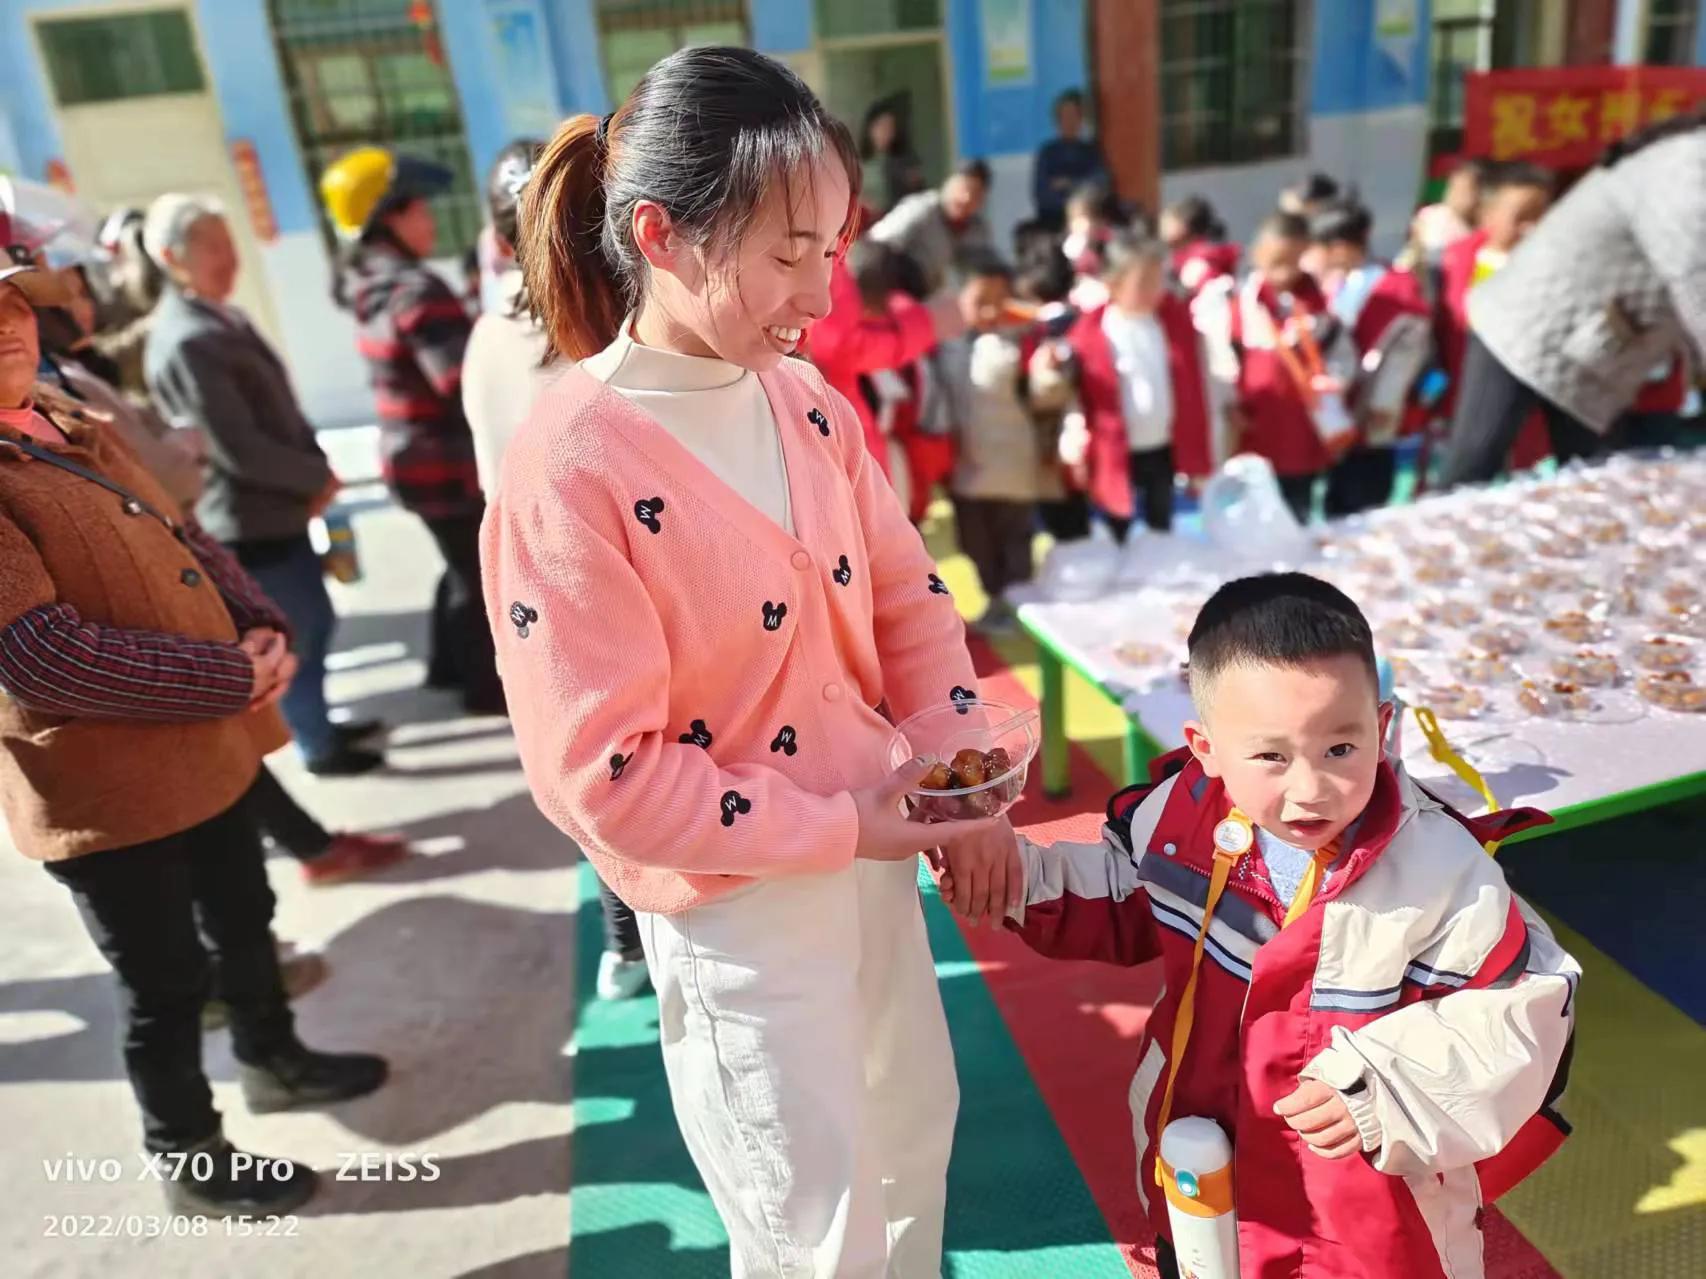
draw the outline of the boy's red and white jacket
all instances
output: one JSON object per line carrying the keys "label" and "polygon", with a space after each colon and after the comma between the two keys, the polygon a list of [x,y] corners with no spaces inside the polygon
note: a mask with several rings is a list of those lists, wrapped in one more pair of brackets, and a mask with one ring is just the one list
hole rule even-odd
{"label": "boy's red and white jacket", "polygon": [[[1344,852],[1307,912],[1282,930],[1285,909],[1250,856],[1242,858],[1212,916],[1198,978],[1194,1024],[1179,1068],[1171,1117],[1206,1116],[1232,1138],[1242,1279],[1475,1278],[1483,1274],[1480,1206],[1527,1175],[1559,1145],[1569,1128],[1551,1107],[1563,1089],[1573,1028],[1573,993],[1581,970],[1530,908],[1513,894],[1481,842],[1548,819],[1530,809],[1473,821],[1461,817],[1385,762],[1368,808],[1343,838]],[[1165,1200],[1154,1183],[1156,1129],[1175,1023],[1210,882],[1213,829],[1232,809],[1222,787],[1183,752],[1158,762],[1156,776],[1189,761],[1164,781],[1115,796],[1102,842],[1041,847],[1022,841],[1026,898],[1007,920],[1032,948],[1049,956],[1133,965],[1160,957],[1166,988],[1149,1019],[1131,1089],[1137,1192],[1156,1231],[1168,1234]],[[1302,1079],[1319,1079],[1341,1092],[1363,1138],[1363,1154],[1331,1161],[1311,1152],[1272,1109]]]}

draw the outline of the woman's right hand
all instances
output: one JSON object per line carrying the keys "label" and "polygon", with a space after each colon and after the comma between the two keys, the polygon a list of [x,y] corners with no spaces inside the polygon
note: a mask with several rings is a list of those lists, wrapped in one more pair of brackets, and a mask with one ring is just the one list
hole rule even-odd
{"label": "woman's right hand", "polygon": [[977,820],[923,823],[909,819],[899,810],[902,800],[924,777],[930,769],[929,760],[915,758],[897,769],[880,783],[852,792],[858,815],[859,827],[855,857],[883,861],[899,861],[956,841],[989,832],[1005,820],[998,817]]}

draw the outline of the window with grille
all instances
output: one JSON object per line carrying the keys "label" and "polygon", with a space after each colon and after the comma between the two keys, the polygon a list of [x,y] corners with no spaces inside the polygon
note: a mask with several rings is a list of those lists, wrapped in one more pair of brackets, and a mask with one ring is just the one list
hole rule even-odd
{"label": "window with grille", "polygon": [[1464,79],[1467,74],[1488,69],[1493,56],[1495,19],[1492,6],[1483,0],[1442,0],[1436,5],[1432,27],[1430,67],[1430,149],[1434,151],[1454,151],[1461,145],[1465,119],[1465,98]]}
{"label": "window with grille", "polygon": [[57,104],[67,107],[146,96],[203,92],[205,83],[187,13],[182,8],[121,14],[103,17],[44,20],[37,25],[38,40]]}
{"label": "window with grille", "polygon": [[1160,0],[1160,21],[1162,145],[1163,166],[1170,169],[1253,161],[1296,154],[1300,149],[1303,114],[1301,69],[1306,32],[1307,0]]}
{"label": "window with grille", "polygon": [[1648,0],[1647,27],[1644,61],[1652,64],[1675,65],[1693,65],[1699,4],[1697,0]]}
{"label": "window with grille", "polygon": [[[473,246],[481,225],[481,213],[460,108],[431,0],[269,0],[268,9],[292,116],[311,185],[317,194],[321,173],[344,152],[360,145],[380,145],[442,164],[454,173],[452,188],[432,200],[438,231],[435,256],[457,256]],[[329,243],[336,238],[322,210],[322,226]]]}
{"label": "window with grille", "polygon": [[596,0],[602,59],[606,85],[612,104],[621,103],[653,64],[681,48],[699,45],[746,45],[749,41],[745,0]]}

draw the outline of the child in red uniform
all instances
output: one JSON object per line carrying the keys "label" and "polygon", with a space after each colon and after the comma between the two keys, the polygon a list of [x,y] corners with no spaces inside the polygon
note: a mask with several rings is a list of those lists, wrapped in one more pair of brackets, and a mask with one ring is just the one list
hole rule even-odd
{"label": "child in red uniform", "polygon": [[1079,401],[1089,430],[1088,466],[1091,502],[1122,542],[1139,510],[1151,530],[1171,529],[1175,475],[1206,476],[1215,466],[1204,364],[1188,304],[1166,289],[1167,248],[1159,241],[1121,232],[1104,245],[1104,281],[1110,299],[1106,305],[1083,313],[1067,335],[1077,365]]}
{"label": "child in red uniform", "polygon": [[1302,216],[1278,211],[1263,221],[1250,248],[1251,272],[1234,294],[1202,293],[1193,309],[1200,328],[1213,349],[1213,367],[1225,385],[1232,450],[1257,453],[1271,461],[1287,504],[1302,523],[1309,519],[1316,482],[1355,438],[1343,416],[1341,397],[1356,362],[1346,334],[1329,313],[1326,295],[1300,264],[1309,243],[1309,226]]}
{"label": "child in red uniform", "polygon": [[1395,442],[1402,429],[1410,391],[1432,351],[1428,310],[1419,279],[1412,273],[1369,258],[1368,247],[1373,219],[1367,209],[1351,200],[1328,206],[1311,219],[1311,234],[1322,260],[1330,311],[1349,334],[1358,359],[1358,373],[1349,391],[1349,404],[1356,421],[1359,441],[1329,472],[1323,510],[1329,517],[1344,516],[1385,504],[1390,498],[1396,471]]}
{"label": "child in red uniform", "polygon": [[1033,949],[1053,957],[1133,965],[1161,957],[1166,990],[1149,1017],[1130,1094],[1136,1149],[1136,1190],[1157,1233],[1161,1273],[1175,1276],[1155,1151],[1171,1118],[1209,1117],[1230,1136],[1241,1279],[1481,1279],[1481,1208],[1557,1149],[1566,1128],[1551,1106],[1563,1089],[1580,968],[1515,894],[1481,844],[1545,817],[1526,809],[1464,819],[1412,781],[1381,749],[1393,708],[1380,704],[1371,632],[1359,609],[1332,585],[1298,573],[1245,578],[1222,587],[1200,611],[1189,640],[1190,681],[1199,719],[1184,727],[1188,748],[1158,762],[1158,783],[1115,796],[1101,842],[1040,847],[1021,840],[1027,887],[1007,921]]}

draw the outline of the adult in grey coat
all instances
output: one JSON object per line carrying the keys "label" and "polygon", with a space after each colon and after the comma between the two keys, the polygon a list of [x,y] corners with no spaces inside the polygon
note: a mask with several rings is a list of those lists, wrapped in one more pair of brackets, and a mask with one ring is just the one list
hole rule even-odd
{"label": "adult in grey coat", "polygon": [[1499,472],[1524,419],[1537,407],[1543,410],[1560,458],[1597,452],[1617,418],[1631,407],[1650,372],[1683,349],[1696,364],[1706,347],[1706,114],[1697,112],[1661,124],[1612,148],[1601,165],[1583,178],[1525,239],[1504,269],[1474,290],[1470,300],[1471,336],[1466,354],[1445,475],[1447,485],[1489,479]]}
{"label": "adult in grey coat", "polygon": [[239,310],[228,304],[239,267],[235,246],[219,205],[195,197],[172,194],[159,197],[147,212],[143,245],[169,277],[149,333],[143,361],[147,384],[162,412],[174,425],[198,427],[207,447],[207,482],[195,512],[204,529],[226,545],[288,617],[301,669],[280,706],[310,771],[322,775],[352,775],[379,766],[383,756],[354,747],[353,740],[377,725],[341,730],[330,722],[324,691],[324,669],[335,620],[320,561],[308,538],[308,522],[330,506],[339,485],[299,405],[282,361]]}
{"label": "adult in grey coat", "polygon": [[991,252],[994,243],[983,211],[992,176],[986,163],[976,159],[961,163],[939,188],[908,195],[870,229],[870,238],[905,253],[919,270],[921,290],[926,295],[939,293],[944,287],[958,287],[961,264]]}

